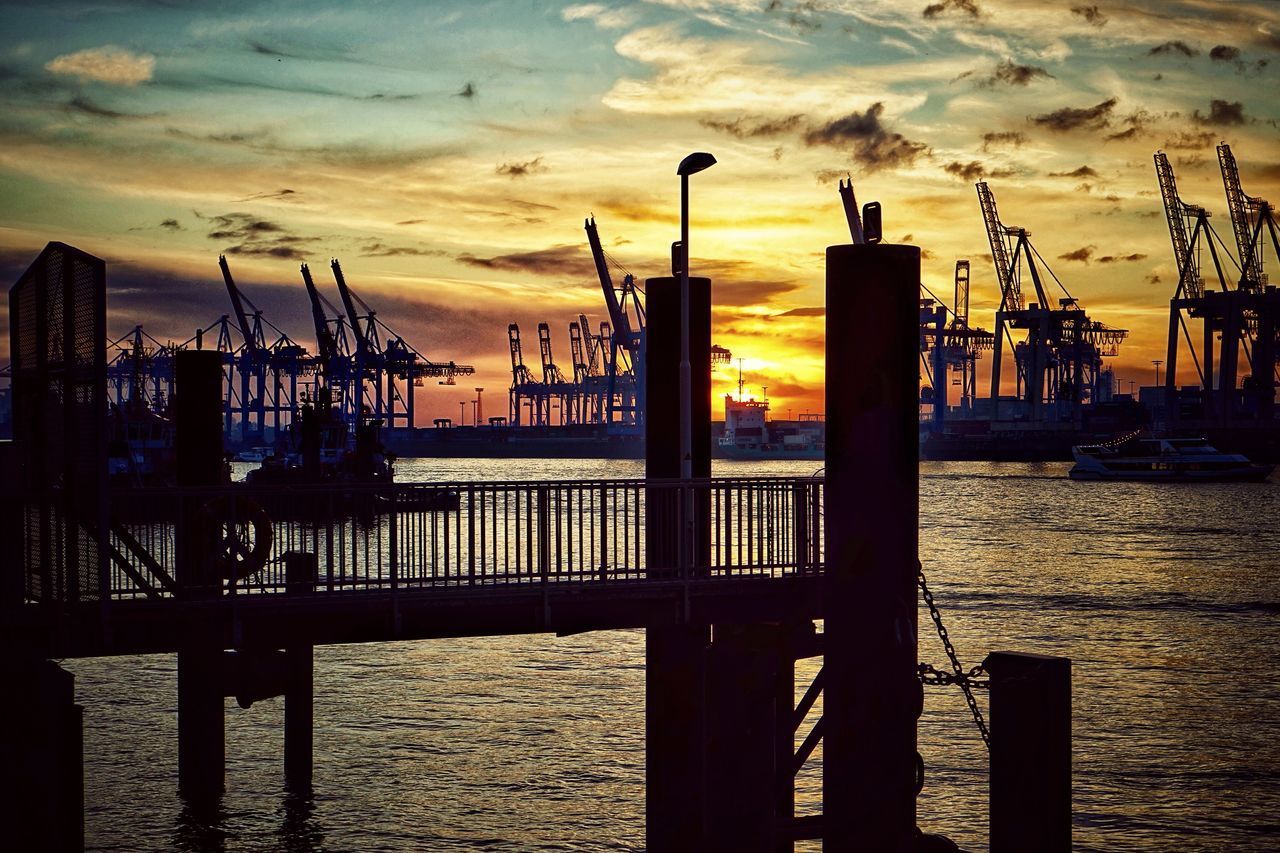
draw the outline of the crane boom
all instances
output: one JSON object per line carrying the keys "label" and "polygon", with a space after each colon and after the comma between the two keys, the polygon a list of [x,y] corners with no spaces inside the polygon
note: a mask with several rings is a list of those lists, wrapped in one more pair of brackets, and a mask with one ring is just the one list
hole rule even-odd
{"label": "crane boom", "polygon": [[634,350],[630,321],[620,302],[612,281],[599,237],[594,217],[590,217],[584,223],[597,273],[604,295],[607,309],[619,344],[629,350]]}
{"label": "crane boom", "polygon": [[847,183],[843,180],[839,180],[839,190],[853,244],[865,244],[865,237],[853,188],[851,176],[849,176]]}
{"label": "crane boom", "polygon": [[954,309],[955,321],[960,328],[968,328],[969,322],[970,262],[966,258],[956,261],[954,279]]}
{"label": "crane boom", "polygon": [[1154,156],[1155,166],[1179,276],[1179,287],[1177,292],[1185,292],[1190,298],[1199,298],[1202,294],[1202,284],[1198,267],[1198,260],[1190,250],[1190,243],[1186,223],[1188,217],[1208,216],[1204,209],[1183,202],[1178,195],[1175,176],[1165,152],[1159,151]]}
{"label": "crane boom", "polygon": [[1262,265],[1253,236],[1253,223],[1260,209],[1268,205],[1263,199],[1246,196],[1242,189],[1237,163],[1227,143],[1220,143],[1217,149],[1228,207],[1238,250],[1242,274],[1241,286],[1246,289],[1258,287],[1262,280]]}
{"label": "crane boom", "polygon": [[1011,267],[1008,250],[1005,240],[1011,229],[1001,224],[994,197],[986,182],[977,182],[976,187],[1002,294],[1001,309],[1007,311],[1023,311],[1024,304],[1017,277]]}
{"label": "crane boom", "polygon": [[317,338],[317,343],[322,361],[326,367],[337,354],[337,348],[334,336],[328,326],[323,310],[319,293],[313,282],[308,265],[304,263],[301,267],[301,272],[311,305],[313,324]]}
{"label": "crane boom", "polygon": [[224,255],[219,255],[219,265],[231,300],[238,325],[244,339],[246,351],[252,352],[258,350],[257,342],[245,311],[242,298],[230,272],[228,264]]}
{"label": "crane boom", "polygon": [[554,363],[549,325],[544,322],[538,324],[538,329],[540,352],[543,376],[543,383],[552,384],[565,381],[560,369]]}
{"label": "crane boom", "polygon": [[367,354],[368,344],[366,336],[361,330],[359,319],[352,297],[337,259],[331,259],[331,267],[347,317],[356,340],[358,358],[362,358]]}

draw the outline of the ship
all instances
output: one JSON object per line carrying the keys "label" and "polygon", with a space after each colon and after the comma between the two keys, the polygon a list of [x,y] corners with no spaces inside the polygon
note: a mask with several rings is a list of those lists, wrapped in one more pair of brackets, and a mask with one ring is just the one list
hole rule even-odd
{"label": "ship", "polygon": [[763,399],[743,398],[744,384],[740,367],[737,398],[729,394],[724,395],[724,428],[713,449],[713,455],[718,458],[741,460],[823,460],[825,455],[825,422],[821,415],[802,414],[800,421],[774,422],[767,417],[770,409],[766,391]]}

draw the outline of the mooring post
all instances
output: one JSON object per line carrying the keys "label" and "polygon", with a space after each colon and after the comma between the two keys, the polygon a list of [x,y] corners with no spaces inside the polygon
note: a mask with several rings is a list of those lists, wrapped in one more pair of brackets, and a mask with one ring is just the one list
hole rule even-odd
{"label": "mooring post", "polygon": [[[710,626],[685,624],[683,610],[677,609],[646,629],[646,848],[656,851],[707,849],[704,838],[706,820],[705,795],[706,658]],[[648,335],[645,357],[646,439],[646,478],[673,479],[680,477],[679,430],[679,385],[680,321],[679,284],[676,278],[659,278],[646,280]],[[710,281],[705,278],[690,278],[690,350],[693,399],[693,476],[708,477],[710,473]],[[671,577],[681,562],[680,494],[666,487],[650,489],[646,495],[646,567],[651,577]],[[709,537],[705,536],[688,553],[697,567],[709,563]],[[695,530],[704,529],[703,518],[695,518]]]}
{"label": "mooring post", "polygon": [[[225,737],[224,720],[224,640],[217,616],[193,616],[185,621],[185,633],[178,655],[179,790],[185,797],[199,799],[220,795],[224,788]],[[223,377],[220,352],[199,350],[176,353],[175,448],[178,487],[215,487],[222,481],[223,435],[220,421]],[[180,598],[187,601],[220,597],[221,581],[214,570],[206,521],[200,499],[185,493],[180,499],[179,523],[175,532],[177,561],[174,572]]]}
{"label": "mooring post", "polygon": [[79,851],[84,849],[83,798],[83,708],[74,703],[74,676],[51,661],[24,658],[11,652],[0,671],[7,695],[0,707],[0,823],[7,849],[20,850]]}
{"label": "mooring post", "polygon": [[824,635],[823,788],[824,838],[828,850],[907,851],[915,832],[916,722],[922,688],[916,674],[918,475],[918,345],[920,250],[912,245],[837,245],[827,249],[826,288],[827,437],[826,442],[826,607]]}
{"label": "mooring post", "polygon": [[[286,787],[296,793],[310,792],[313,772],[313,728],[314,678],[313,645],[299,642],[286,646],[285,731],[284,763]],[[318,574],[318,558],[314,553],[289,552],[284,555],[287,592],[294,595],[304,595],[313,593]]]}
{"label": "mooring post", "polygon": [[992,652],[983,665],[990,674],[990,848],[993,853],[1010,853],[1033,850],[1045,853],[1067,853],[1071,848],[1071,660],[1066,658],[1014,652]]}

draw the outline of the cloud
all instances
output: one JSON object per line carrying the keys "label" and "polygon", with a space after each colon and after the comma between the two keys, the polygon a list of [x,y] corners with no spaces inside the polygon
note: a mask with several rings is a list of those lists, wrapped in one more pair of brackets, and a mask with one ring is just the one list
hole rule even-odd
{"label": "cloud", "polygon": [[1164,143],[1163,148],[1174,150],[1198,150],[1214,144],[1216,135],[1210,131],[1196,132],[1190,132],[1182,131],[1176,136],[1168,138]]}
{"label": "cloud", "polygon": [[1229,62],[1238,60],[1241,56],[1241,52],[1239,48],[1228,45],[1217,45],[1211,49],[1209,55],[1212,60],[1217,61],[1225,61]]}
{"label": "cloud", "polygon": [[975,0],[941,0],[941,2],[930,4],[923,9],[922,16],[927,19],[934,19],[949,11],[955,11],[974,19],[980,18],[982,13]]}
{"label": "cloud", "polygon": [[1095,246],[1089,245],[1057,256],[1060,260],[1079,262],[1088,264],[1096,248]]}
{"label": "cloud", "polygon": [[1209,115],[1203,115],[1197,110],[1193,113],[1193,117],[1199,124],[1222,126],[1232,126],[1245,124],[1246,120],[1244,113],[1242,102],[1229,102],[1218,99],[1211,99]]}
{"label": "cloud", "polygon": [[227,254],[301,260],[306,258],[305,249],[320,240],[315,237],[303,237],[289,232],[278,223],[258,218],[246,213],[231,213],[206,217],[196,212],[197,216],[210,222],[211,228],[207,235],[208,239],[222,241],[237,241],[222,250]]}
{"label": "cloud", "polygon": [[116,111],[102,106],[83,95],[76,95],[66,105],[69,110],[98,118],[117,119],[139,118],[139,115]]}
{"label": "cloud", "polygon": [[1108,126],[1111,114],[1118,102],[1117,98],[1113,97],[1091,107],[1083,108],[1065,108],[1030,118],[1033,123],[1057,132],[1066,132],[1079,129],[1096,129]]}
{"label": "cloud", "polygon": [[467,81],[459,91],[455,93],[454,97],[460,97],[468,99],[474,98],[477,94],[475,86],[472,81]]}
{"label": "cloud", "polygon": [[999,131],[983,133],[982,151],[987,152],[993,147],[1001,147],[1006,146],[1016,148],[1020,147],[1028,141],[1026,134],[1016,131]]}
{"label": "cloud", "polygon": [[417,247],[399,246],[388,245],[374,238],[367,238],[360,241],[359,251],[362,257],[424,256],[442,256],[446,254],[442,249],[426,249]]}
{"label": "cloud", "polygon": [[1097,262],[1103,264],[1110,264],[1122,262],[1136,262],[1144,260],[1149,256],[1142,253],[1133,253],[1131,254],[1115,256],[1111,255],[1103,256],[1096,258]]}
{"label": "cloud", "polygon": [[705,127],[727,133],[740,139],[776,136],[795,131],[799,126],[803,118],[799,113],[782,118],[770,119],[759,116],[743,117],[730,121],[719,121],[712,119],[703,119],[699,123]]}
{"label": "cloud", "polygon": [[624,8],[610,9],[601,4],[595,3],[570,5],[562,10],[561,16],[564,21],[571,22],[582,20],[592,21],[599,29],[616,29],[628,26],[634,22],[636,16],[632,10]]}
{"label": "cloud", "polygon": [[[949,162],[943,166],[944,171],[967,182],[972,182],[989,177],[998,178],[1009,177],[1017,173],[1012,169],[989,169],[983,164],[977,160],[966,163],[958,161]],[[904,238],[904,242],[910,242],[910,236]]]}
{"label": "cloud", "polygon": [[774,318],[795,317],[818,317],[825,316],[826,311],[825,307],[818,306],[814,307],[798,307],[778,314],[772,315]]}
{"label": "cloud", "polygon": [[162,221],[159,225],[160,228],[173,232],[185,230],[181,224],[174,218],[169,218]]}
{"label": "cloud", "polygon": [[288,53],[269,46],[261,42],[251,39],[246,41],[251,50],[255,53],[262,55],[279,58],[298,58],[295,54]]}
{"label": "cloud", "polygon": [[497,166],[495,170],[496,174],[508,176],[514,179],[540,173],[547,170],[543,162],[543,158],[539,156],[530,161],[513,163],[505,163]]}
{"label": "cloud", "polygon": [[1104,26],[1108,20],[1107,16],[1101,11],[1097,5],[1085,6],[1071,6],[1071,12],[1080,17],[1090,24],[1099,27]]}
{"label": "cloud", "polygon": [[1086,178],[1094,178],[1099,177],[1099,173],[1094,169],[1087,165],[1083,165],[1074,170],[1062,172],[1050,172],[1049,177],[1065,177],[1081,179]]}
{"label": "cloud", "polygon": [[76,77],[85,82],[91,81],[114,85],[131,87],[151,80],[154,72],[155,56],[134,53],[112,46],[105,46],[58,56],[43,67],[51,73]]}
{"label": "cloud", "polygon": [[519,252],[484,258],[468,253],[457,255],[455,260],[466,265],[486,269],[554,276],[565,278],[595,278],[596,272],[593,260],[580,244],[554,246],[546,249]]}
{"label": "cloud", "polygon": [[1053,75],[1040,67],[1028,65],[1016,64],[1011,60],[1007,59],[997,66],[991,76],[985,79],[981,85],[990,87],[1000,83],[1016,86],[1026,86],[1039,78],[1053,79]]}
{"label": "cloud", "polygon": [[1148,55],[1169,55],[1177,53],[1189,58],[1199,55],[1200,51],[1180,40],[1171,40],[1154,47],[1149,50]]}
{"label": "cloud", "polygon": [[889,131],[882,123],[883,104],[877,101],[863,113],[855,112],[808,131],[803,139],[808,146],[824,145],[841,148],[851,144],[853,159],[866,167],[868,171],[912,165],[917,159],[928,151],[928,145],[908,139],[899,133]]}
{"label": "cloud", "polygon": [[293,189],[283,188],[275,191],[262,192],[240,199],[234,200],[238,203],[265,200],[278,200],[295,201],[297,193]]}

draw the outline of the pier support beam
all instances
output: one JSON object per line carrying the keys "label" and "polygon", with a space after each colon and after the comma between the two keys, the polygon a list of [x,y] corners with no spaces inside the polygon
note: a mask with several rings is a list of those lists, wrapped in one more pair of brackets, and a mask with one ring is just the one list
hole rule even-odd
{"label": "pier support beam", "polygon": [[[224,789],[225,739],[223,642],[217,622],[195,617],[188,621],[185,639],[178,653],[179,790],[184,797],[199,800],[218,796]],[[217,351],[182,351],[176,355],[175,442],[178,486],[216,486],[222,481],[223,437],[221,423],[222,373],[221,356]],[[214,572],[201,508],[188,500],[182,504],[176,539],[176,579],[179,595],[188,601],[221,596],[221,581]]]}
{"label": "pier support beam", "polygon": [[83,801],[83,708],[74,703],[74,676],[51,661],[9,658],[0,669],[0,679],[6,688],[6,698],[0,705],[0,823],[8,849],[29,851],[78,851],[84,849]]}
{"label": "pier support beam", "polygon": [[992,853],[1011,853],[1033,850],[1049,853],[1066,853],[1071,850],[1071,660],[1026,653],[993,652],[983,664],[991,676],[990,697],[991,739],[990,766],[990,841]]}
{"label": "pier support beam", "polygon": [[833,246],[827,249],[826,302],[827,329],[826,580],[823,799],[826,850],[909,850],[915,833],[916,722],[922,691],[917,675],[918,418],[917,413],[919,248],[877,244]]}

